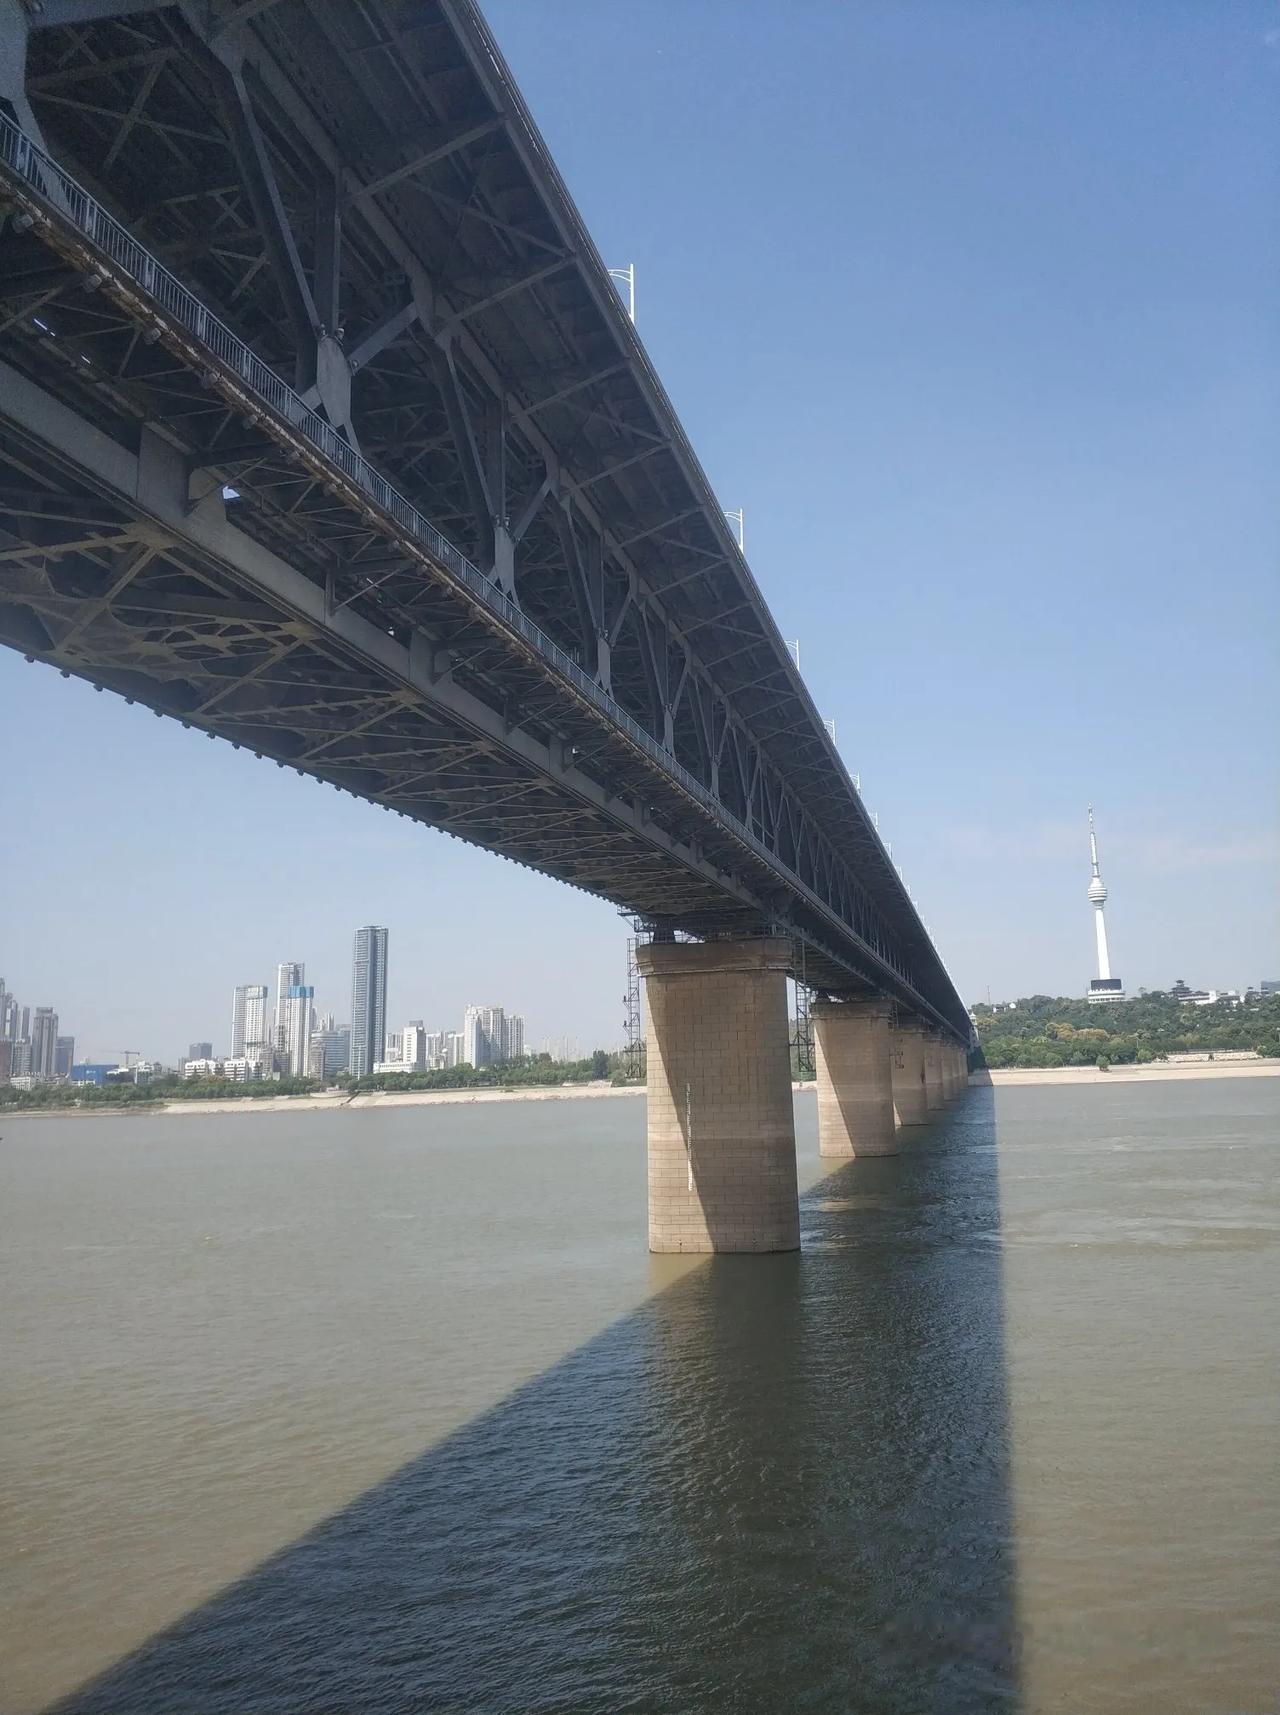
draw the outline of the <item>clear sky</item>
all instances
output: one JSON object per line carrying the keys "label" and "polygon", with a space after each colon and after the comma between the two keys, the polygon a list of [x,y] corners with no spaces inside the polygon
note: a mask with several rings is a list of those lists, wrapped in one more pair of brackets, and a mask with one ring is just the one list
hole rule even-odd
{"label": "clear sky", "polygon": [[[785,635],[802,639],[802,667],[967,999],[1083,990],[1093,970],[1085,806],[1097,811],[1115,969],[1129,986],[1236,985],[1280,974],[1277,922],[1277,528],[1280,10],[1257,2],[955,0],[487,0],[489,20],[608,263],[637,264],[639,328],[725,507],[745,506],[748,555]],[[531,1042],[568,1033],[587,1045],[621,1038],[624,932],[611,908],[1,654],[0,850],[6,879],[0,971],[30,1004],[54,1002],[84,1049],[178,1053],[195,1037],[225,1050],[233,983],[272,980],[278,959],[305,959],[321,1009],[348,1016],[351,931],[365,921],[390,927],[390,1016],[457,1028],[466,1001],[499,1001],[526,1014]]]}

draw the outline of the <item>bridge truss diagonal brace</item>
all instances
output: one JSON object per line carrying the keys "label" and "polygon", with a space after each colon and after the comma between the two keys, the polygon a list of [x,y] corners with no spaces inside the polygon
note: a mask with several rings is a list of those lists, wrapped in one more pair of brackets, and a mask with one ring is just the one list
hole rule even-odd
{"label": "bridge truss diagonal brace", "polygon": [[211,46],[224,69],[223,87],[219,92],[219,104],[231,143],[294,334],[297,383],[303,385],[315,380],[316,349],[323,323],[296,242],[254,106],[241,54],[228,40],[215,38]]}
{"label": "bridge truss diagonal brace", "polygon": [[566,566],[571,595],[578,620],[584,660],[589,664],[594,653],[596,676],[606,690],[611,690],[609,646],[604,634],[601,581],[599,574],[601,548],[598,537],[589,532],[585,547],[580,539],[571,496],[563,496],[557,499],[552,516]]}
{"label": "bridge truss diagonal brace", "polygon": [[162,537],[194,550],[200,558],[229,568],[275,610],[283,610],[317,636],[327,638],[385,676],[399,694],[438,710],[476,735],[485,746],[555,779],[581,804],[632,835],[638,835],[663,858],[734,895],[741,907],[758,911],[761,902],[746,885],[732,883],[706,857],[668,833],[640,809],[574,768],[562,751],[515,725],[451,678],[430,640],[401,643],[347,606],[329,610],[324,587],[313,582],[230,522],[223,507],[189,507],[189,479],[183,456],[156,433],[144,429],[139,454],[132,453],[23,376],[0,361],[0,413],[70,460],[116,508],[144,515],[158,544]]}
{"label": "bridge truss diagonal brace", "polygon": [[[428,348],[434,372],[444,405],[450,432],[458,454],[477,537],[482,570],[495,567],[497,507],[490,487],[489,472],[458,372],[452,337],[431,338]],[[511,586],[515,582],[512,567]]]}

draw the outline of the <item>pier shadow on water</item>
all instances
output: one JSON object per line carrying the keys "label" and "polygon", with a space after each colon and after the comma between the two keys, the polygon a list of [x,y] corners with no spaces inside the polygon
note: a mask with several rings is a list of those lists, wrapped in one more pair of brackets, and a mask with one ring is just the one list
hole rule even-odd
{"label": "pier shadow on water", "polygon": [[1018,1707],[1013,1533],[993,1092],[974,1089],[899,1157],[853,1162],[823,1179],[802,1201],[803,1253],[791,1256],[711,1259],[48,1711],[48,1715],[396,1715],[405,1712],[589,1714],[793,1711],[957,1715]]}

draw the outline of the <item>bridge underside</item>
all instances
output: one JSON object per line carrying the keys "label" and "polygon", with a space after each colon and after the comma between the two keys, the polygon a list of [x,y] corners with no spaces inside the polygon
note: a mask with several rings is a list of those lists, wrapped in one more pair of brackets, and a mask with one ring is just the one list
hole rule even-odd
{"label": "bridge underside", "polygon": [[[241,530],[219,489],[192,507],[182,464],[163,440],[144,438],[140,456],[103,444],[15,373],[0,370],[4,398],[27,404],[21,426],[0,409],[0,487],[6,526],[0,537],[0,642],[249,750],[624,905],[642,916],[710,935],[759,930],[762,911],[745,889],[737,905],[689,821],[684,840],[669,804],[661,828],[629,803],[652,792],[652,784],[633,761],[629,793],[618,746],[602,768],[603,738],[584,721],[574,740],[558,710],[554,726],[536,721],[537,680],[504,654],[499,661],[504,698],[478,698],[450,656],[404,645],[352,610],[326,601],[324,592]],[[518,728],[499,713],[502,700],[521,711]],[[33,419],[46,427],[57,446],[32,433]],[[479,637],[470,664],[474,673],[486,642]]]}
{"label": "bridge underside", "polygon": [[968,1017],[827,736],[576,212],[469,0],[172,0],[48,0],[27,28],[13,0],[0,0],[0,64],[10,66],[0,190],[0,641],[228,741],[614,901],[655,924],[709,938],[784,935],[807,983],[832,994],[880,992],[907,1014],[964,1041]]}

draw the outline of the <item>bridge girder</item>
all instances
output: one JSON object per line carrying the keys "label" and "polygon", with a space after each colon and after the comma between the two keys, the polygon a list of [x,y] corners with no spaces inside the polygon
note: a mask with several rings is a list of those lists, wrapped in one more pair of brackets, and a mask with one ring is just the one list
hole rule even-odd
{"label": "bridge girder", "polygon": [[[790,874],[839,922],[791,926],[816,948],[843,923],[864,958],[832,963],[830,986],[896,977],[900,993],[959,1032],[964,1013],[835,755],[687,447],[590,247],[527,168],[525,121],[476,74],[476,16],[444,0],[416,8],[415,54],[390,65],[403,8],[380,0],[341,7],[282,0],[250,16],[230,5],[100,9],[34,32],[26,95],[53,152],[267,362],[295,376],[346,439],[471,556],[535,624],[768,850],[782,875],[763,876],[729,840],[718,904],[673,890],[630,908],[705,932],[797,917]],[[567,715],[560,687],[386,530],[226,380],[110,279],[93,291],[94,258],[58,236],[49,225],[0,236],[0,340],[21,375],[126,447],[156,422],[183,462],[188,504],[209,509],[229,483],[238,535],[271,553],[320,592],[325,615],[349,614],[428,659],[428,672],[498,713],[501,727],[576,748],[583,769],[624,782],[639,816],[669,797],[641,758],[617,775],[619,746],[590,719]],[[307,646],[295,637],[220,632],[208,614],[197,637],[215,683],[183,718],[282,737]],[[163,650],[189,668],[196,642],[148,631],[146,667],[111,660],[110,626],[125,624],[135,651],[141,598],[172,558],[153,549],[115,596],[97,589],[76,629],[137,692],[145,671],[164,686]],[[0,559],[4,611],[56,622],[58,592],[31,584],[32,562]],[[717,842],[678,792],[661,806],[675,847]],[[109,548],[86,537],[46,547],[45,562],[91,564]],[[472,805],[454,829],[502,851],[503,832]],[[406,812],[450,826],[424,778]],[[374,758],[343,750],[346,779],[374,780]],[[575,880],[579,867],[546,848],[536,866]],[[622,896],[602,859],[591,890]],[[35,653],[64,665],[69,646],[54,637]],[[147,163],[162,145],[172,172],[161,184]],[[735,877],[747,899],[725,905]],[[389,78],[404,98],[388,105]]]}

